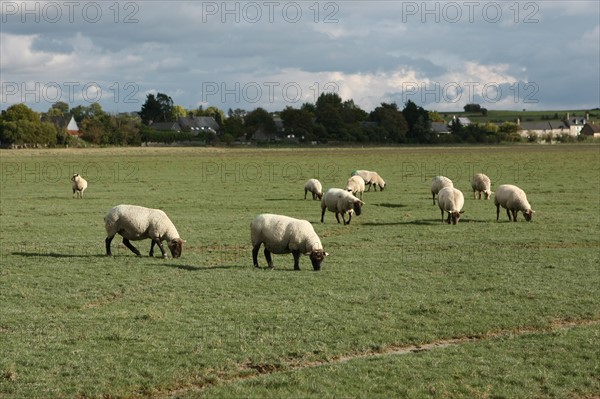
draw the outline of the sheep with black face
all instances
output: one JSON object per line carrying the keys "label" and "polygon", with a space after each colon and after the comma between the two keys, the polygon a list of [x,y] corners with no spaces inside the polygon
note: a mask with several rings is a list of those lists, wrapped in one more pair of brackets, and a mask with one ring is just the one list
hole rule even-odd
{"label": "sheep with black face", "polygon": [[166,240],[173,258],[178,258],[182,252],[184,240],[181,239],[177,230],[167,215],[161,210],[132,205],[119,205],[110,209],[104,219],[107,236],[105,240],[106,250],[107,255],[112,255],[110,245],[112,240],[117,233],[123,237],[123,244],[138,256],[141,256],[140,252],[130,243],[130,240],[134,241],[146,239],[152,239],[149,256],[153,256],[154,250],[154,246],[158,245],[163,257],[167,259],[167,255],[162,245],[162,241]]}
{"label": "sheep with black face", "polygon": [[322,261],[328,254],[324,252],[323,247],[319,238],[310,222],[282,215],[270,214],[261,214],[256,216],[250,224],[252,248],[252,254],[254,267],[258,268],[258,253],[261,245],[264,245],[264,254],[269,268],[273,268],[274,266],[271,254],[285,254],[292,253],[294,260],[294,270],[300,270],[299,262],[301,254],[309,256],[314,270],[316,271],[320,270]]}
{"label": "sheep with black face", "polygon": [[[321,222],[324,223],[324,216],[326,209],[336,214],[336,220],[340,223],[339,216],[341,213],[343,224],[345,225],[350,223],[352,214],[355,213],[358,217],[361,213],[364,202],[359,199],[346,190],[338,188],[330,188],[324,195],[321,201]],[[348,212],[348,219],[346,222],[344,216]]]}

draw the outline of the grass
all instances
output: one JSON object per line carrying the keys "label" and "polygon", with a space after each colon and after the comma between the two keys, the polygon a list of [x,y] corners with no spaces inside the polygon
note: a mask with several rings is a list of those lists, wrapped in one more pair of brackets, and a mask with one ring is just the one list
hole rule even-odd
{"label": "grass", "polygon": [[[0,398],[181,397],[592,397],[600,392],[596,357],[600,311],[599,234],[600,160],[598,146],[585,145],[525,146],[310,149],[218,149],[162,148],[1,151]],[[274,256],[275,270],[255,270],[252,266],[248,226],[255,213],[280,213],[311,220],[329,254],[320,272],[313,272],[307,257],[300,260],[301,272],[292,272],[292,256]],[[149,241],[134,243],[145,256],[138,258],[113,240],[113,258],[104,257],[103,216],[109,208],[123,202],[165,209],[187,243],[181,259],[148,258]],[[387,180],[386,191],[365,193],[364,213],[347,226],[338,225],[330,212],[321,225],[319,202],[303,199],[303,181],[317,176],[325,187],[342,186],[351,171],[358,168],[375,169]],[[525,190],[536,212],[533,223],[509,223],[504,211],[498,224],[493,202],[472,200],[468,178],[480,170],[490,175],[494,186],[512,182]],[[439,209],[430,202],[429,181],[436,174],[448,175],[466,195],[465,213],[456,227],[441,223]],[[465,338],[478,339],[425,352],[369,357],[399,348]],[[71,199],[69,174],[80,172],[90,183],[83,200]]]}

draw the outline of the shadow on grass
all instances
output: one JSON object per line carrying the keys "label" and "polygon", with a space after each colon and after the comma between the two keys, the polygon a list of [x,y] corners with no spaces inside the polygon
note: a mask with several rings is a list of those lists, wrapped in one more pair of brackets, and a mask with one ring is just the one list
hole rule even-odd
{"label": "shadow on grass", "polygon": [[61,258],[78,258],[82,257],[93,258],[103,258],[108,257],[104,254],[65,254],[57,253],[35,252],[13,252],[10,254],[15,256],[30,257],[38,257]]}
{"label": "shadow on grass", "polygon": [[[266,198],[265,201],[304,201],[304,199],[302,198],[292,198],[288,197],[286,198]],[[309,201],[309,198],[307,198],[306,201]],[[311,198],[310,201],[313,201]]]}
{"label": "shadow on grass", "polygon": [[203,266],[181,265],[164,263],[161,266],[172,268],[189,271],[206,271],[210,270],[229,269],[233,269],[240,268],[240,266],[234,265],[225,265]]}
{"label": "shadow on grass", "polygon": [[[445,220],[442,223],[441,219],[424,219],[420,220],[403,221],[387,222],[368,222],[362,223],[362,225],[369,226],[376,226],[413,225],[443,225],[447,224]],[[463,224],[478,223],[491,223],[487,220],[461,219],[459,225]]]}
{"label": "shadow on grass", "polygon": [[371,204],[374,206],[379,206],[389,208],[401,208],[406,207],[406,205],[393,203],[382,203],[380,204]]}
{"label": "shadow on grass", "polygon": [[433,220],[429,219],[427,220],[418,220],[404,221],[382,222],[366,222],[361,224],[368,226],[390,226],[399,225],[397,226],[404,225],[437,225],[441,224],[440,219]]}

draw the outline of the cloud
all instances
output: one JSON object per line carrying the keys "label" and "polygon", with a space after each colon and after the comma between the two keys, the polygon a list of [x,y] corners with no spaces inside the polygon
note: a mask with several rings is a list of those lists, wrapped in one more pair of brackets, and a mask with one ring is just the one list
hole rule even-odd
{"label": "cloud", "polygon": [[[95,20],[90,7],[85,15],[84,3],[77,3],[71,21],[65,2],[35,2],[40,11],[55,4],[63,8],[62,19],[50,23],[51,15],[26,15],[26,22],[19,10],[4,8],[0,48],[1,82],[25,83],[30,82],[95,82],[107,93],[127,87],[136,87],[135,98],[142,98],[151,90],[171,95],[176,103],[188,107],[209,103],[222,109],[263,107],[271,111],[315,101],[320,92],[335,90],[345,99],[351,98],[367,111],[384,102],[403,102],[408,98],[427,107],[459,109],[467,97],[465,89],[477,90],[470,98],[485,101],[497,86],[504,92],[495,102],[488,102],[489,108],[505,107],[519,108],[534,83],[539,107],[570,104],[574,107],[598,107],[600,48],[597,2],[557,1],[490,3],[501,7],[498,21],[491,18],[496,6],[482,14],[487,3],[479,3],[470,11],[471,2],[433,3],[377,1],[330,2],[178,2],[94,2],[102,9],[102,17]],[[104,96],[100,104],[108,110],[139,110],[141,103],[124,103],[121,95],[117,100]],[[47,110],[50,104],[41,101],[28,104],[37,110]],[[19,101],[23,96],[18,93],[3,104]],[[447,101],[462,92],[460,101]],[[11,2],[13,6],[20,7],[21,2]]]}

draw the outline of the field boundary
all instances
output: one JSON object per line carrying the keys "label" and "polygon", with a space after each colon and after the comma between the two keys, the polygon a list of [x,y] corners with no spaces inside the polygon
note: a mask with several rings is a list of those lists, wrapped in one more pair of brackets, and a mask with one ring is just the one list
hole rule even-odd
{"label": "field boundary", "polygon": [[163,390],[148,396],[143,395],[139,397],[160,398],[174,397],[190,392],[199,392],[213,387],[261,377],[261,376],[287,372],[292,372],[316,367],[336,365],[359,359],[375,358],[387,356],[401,356],[416,353],[433,351],[439,349],[501,338],[507,338],[512,339],[528,335],[549,333],[581,327],[600,325],[600,318],[573,321],[556,319],[552,321],[548,327],[542,328],[528,327],[491,331],[482,334],[434,341],[427,343],[411,345],[391,345],[379,351],[367,351],[344,355],[328,360],[324,360],[305,362],[282,361],[276,364],[257,364],[251,363],[241,364],[235,372],[226,372],[218,373],[201,382],[188,384],[183,387],[175,387],[169,390]]}

